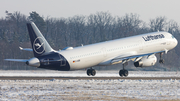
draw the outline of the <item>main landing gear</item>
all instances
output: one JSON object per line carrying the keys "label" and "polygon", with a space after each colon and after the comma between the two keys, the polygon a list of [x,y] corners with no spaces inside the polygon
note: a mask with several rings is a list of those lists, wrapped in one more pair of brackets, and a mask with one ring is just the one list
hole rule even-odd
{"label": "main landing gear", "polygon": [[87,70],[87,75],[90,76],[92,75],[93,76],[97,75],[96,74],[96,73],[95,69],[90,68],[90,69]]}
{"label": "main landing gear", "polygon": [[163,64],[164,63],[164,59],[162,59],[162,57],[163,53],[160,53],[160,58],[159,63]]}
{"label": "main landing gear", "polygon": [[127,77],[128,75],[128,70],[124,69],[125,66],[128,65],[128,62],[127,62],[123,64],[123,70],[122,68],[119,72],[119,74],[122,78],[123,76]]}

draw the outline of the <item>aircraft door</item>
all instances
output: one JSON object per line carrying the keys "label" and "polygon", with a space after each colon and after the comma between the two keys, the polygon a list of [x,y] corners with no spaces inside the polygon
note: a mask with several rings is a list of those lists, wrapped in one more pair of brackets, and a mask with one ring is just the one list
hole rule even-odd
{"label": "aircraft door", "polygon": [[103,54],[104,57],[108,56],[107,55],[106,50],[107,49],[103,47],[101,50]]}
{"label": "aircraft door", "polygon": [[43,65],[49,65],[49,59],[45,58],[46,59],[42,59],[41,62]]}
{"label": "aircraft door", "polygon": [[60,59],[60,66],[66,66],[66,60],[63,56],[59,55]]}

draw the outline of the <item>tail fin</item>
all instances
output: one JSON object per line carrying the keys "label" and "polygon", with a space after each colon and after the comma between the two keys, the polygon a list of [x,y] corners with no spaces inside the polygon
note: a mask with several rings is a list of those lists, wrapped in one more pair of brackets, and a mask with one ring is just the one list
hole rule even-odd
{"label": "tail fin", "polygon": [[53,51],[54,51],[51,47],[46,40],[37,27],[33,22],[29,22],[31,23],[27,23],[27,26],[30,38],[33,51],[35,57],[37,57],[41,56],[45,54],[47,54]]}

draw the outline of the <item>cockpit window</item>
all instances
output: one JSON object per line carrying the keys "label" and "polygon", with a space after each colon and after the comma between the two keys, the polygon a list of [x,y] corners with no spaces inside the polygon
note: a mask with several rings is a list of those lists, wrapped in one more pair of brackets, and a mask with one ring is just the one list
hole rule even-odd
{"label": "cockpit window", "polygon": [[172,34],[172,38],[174,39],[175,38]]}

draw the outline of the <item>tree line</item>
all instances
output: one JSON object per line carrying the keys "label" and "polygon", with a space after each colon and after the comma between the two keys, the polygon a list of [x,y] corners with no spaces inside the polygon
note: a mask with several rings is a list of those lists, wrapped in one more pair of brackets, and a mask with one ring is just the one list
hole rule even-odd
{"label": "tree line", "polygon": [[[46,17],[40,16],[36,11],[30,12],[29,16],[23,14],[17,11],[12,13],[6,11],[6,17],[0,19],[0,47],[1,45],[0,52],[1,56],[0,61],[0,69],[7,70],[33,70],[37,68],[27,66],[23,63],[11,62],[7,62],[3,59],[10,58],[28,59],[34,56],[31,52],[20,51],[19,46],[26,48],[31,48],[30,40],[26,26],[26,22],[33,21],[43,34],[51,46],[56,50],[60,50],[68,46],[74,47],[79,46],[82,44],[84,45],[91,44],[104,41],[112,40],[125,37],[151,32],[161,31],[165,31],[169,32],[175,36],[179,41],[180,37],[180,32],[179,25],[176,21],[167,19],[165,16],[160,16],[149,20],[149,22],[145,22],[141,20],[139,15],[131,13],[132,14],[126,14],[123,16],[113,16],[108,12],[98,12],[94,14],[91,14],[87,16],[81,15],[76,15],[72,17],[64,18],[53,18],[48,16]],[[163,70],[179,70],[180,60],[180,54],[179,50],[180,46],[179,44],[175,49],[171,51],[166,55],[163,56],[165,60],[165,65],[157,64],[152,67],[147,68],[147,70],[152,70],[155,68]],[[95,69],[119,69],[123,66],[120,64],[109,67],[98,67]],[[127,67],[130,69],[135,68],[132,64]],[[159,58],[159,55],[156,56]]]}

